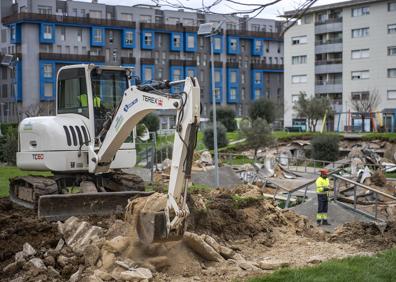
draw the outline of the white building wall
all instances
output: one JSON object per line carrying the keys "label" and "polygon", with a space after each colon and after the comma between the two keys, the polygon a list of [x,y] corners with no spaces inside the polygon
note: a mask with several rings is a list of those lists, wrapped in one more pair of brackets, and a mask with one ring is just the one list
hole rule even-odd
{"label": "white building wall", "polygon": [[[311,23],[307,24],[295,25],[286,32],[284,39],[284,66],[285,70],[284,75],[284,123],[285,127],[292,126],[292,119],[297,117],[293,109],[292,95],[297,95],[301,92],[305,92],[308,97],[313,96],[315,89],[315,32],[314,34],[315,26],[312,20]],[[292,65],[292,56],[307,55],[307,64]],[[300,84],[292,84],[292,75],[307,75],[307,82]],[[307,35],[307,44],[292,45],[292,38],[298,36],[304,36]]]}

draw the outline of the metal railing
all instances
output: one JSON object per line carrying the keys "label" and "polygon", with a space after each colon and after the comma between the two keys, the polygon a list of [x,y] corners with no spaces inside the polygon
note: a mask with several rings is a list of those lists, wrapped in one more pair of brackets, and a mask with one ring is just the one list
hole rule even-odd
{"label": "metal railing", "polygon": [[332,24],[330,23],[341,23],[343,21],[342,17],[338,17],[340,18],[331,18],[324,20],[317,20],[315,23],[315,25]]}
{"label": "metal railing", "polygon": [[317,60],[315,61],[315,65],[321,65],[336,64],[342,64],[342,59],[332,59],[328,60]]}
{"label": "metal railing", "polygon": [[[378,205],[379,207],[378,198],[378,194],[386,198],[391,200],[396,201],[396,197],[371,187],[336,174],[331,175],[334,179],[334,202],[346,208],[363,215],[371,219],[383,222],[386,220],[379,218],[378,213]],[[363,210],[358,208],[358,203],[357,199],[359,195],[357,195],[357,188],[363,189],[373,194],[374,199],[374,203],[368,203],[373,205],[373,214],[368,212],[367,210]],[[350,189],[353,189],[353,201],[352,206],[338,200],[338,196],[340,184],[341,181],[347,184],[353,185]],[[364,195],[367,196],[367,194]]]}
{"label": "metal railing", "polygon": [[340,39],[335,39],[321,40],[317,40],[315,41],[315,45],[321,45],[336,44],[341,43],[343,42],[342,38]]}

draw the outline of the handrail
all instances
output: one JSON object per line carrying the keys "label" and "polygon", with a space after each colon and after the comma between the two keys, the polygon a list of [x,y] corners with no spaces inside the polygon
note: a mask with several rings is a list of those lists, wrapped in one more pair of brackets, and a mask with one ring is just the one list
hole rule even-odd
{"label": "handrail", "polygon": [[389,194],[383,192],[374,188],[370,187],[366,185],[352,180],[336,174],[333,174],[332,177],[334,177],[338,179],[340,179],[344,181],[355,185],[365,189],[376,193],[388,198],[393,199],[391,200],[396,200],[396,197],[393,196]]}

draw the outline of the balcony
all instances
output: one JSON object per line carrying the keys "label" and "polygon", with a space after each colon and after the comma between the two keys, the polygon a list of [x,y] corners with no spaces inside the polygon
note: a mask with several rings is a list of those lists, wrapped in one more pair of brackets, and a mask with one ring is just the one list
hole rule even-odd
{"label": "balcony", "polygon": [[227,30],[227,35],[232,35],[244,37],[250,37],[267,38],[271,38],[277,40],[283,40],[282,36],[277,32],[271,32],[259,31],[239,30]]}
{"label": "balcony", "polygon": [[155,63],[155,59],[153,58],[141,58],[140,61],[141,65],[142,64],[154,65]]}
{"label": "balcony", "polygon": [[3,24],[6,25],[18,22],[28,21],[29,22],[35,22],[39,21],[55,23],[72,24],[94,25],[97,26],[105,26],[122,27],[135,28],[136,24],[135,22],[106,19],[101,19],[85,17],[78,17],[58,15],[41,14],[33,13],[22,12],[20,13],[11,15],[3,18],[2,21]]}
{"label": "balcony", "polygon": [[316,60],[315,63],[317,65],[321,65],[336,64],[342,64],[342,59],[330,59],[326,60]]}
{"label": "balcony", "polygon": [[332,32],[339,32],[343,30],[342,27],[343,26],[342,22],[342,18],[340,19],[329,19],[329,20],[317,23],[315,23],[315,32],[316,34],[320,34]]}
{"label": "balcony", "polygon": [[141,23],[140,24],[140,28],[141,30],[146,29],[151,29],[168,31],[181,32],[196,32],[198,31],[198,27],[192,26],[183,26],[182,22],[175,25],[166,24],[158,23],[147,23],[143,22]]}
{"label": "balcony", "polygon": [[[337,63],[331,64],[322,64],[322,61],[317,61],[319,62],[314,64],[316,64],[315,68],[315,72],[316,74],[331,73],[341,73],[342,71],[342,65],[341,63],[335,64]],[[329,61],[325,61],[323,62],[327,62]]]}
{"label": "balcony", "polygon": [[170,60],[169,61],[169,65],[172,66],[196,66],[197,64],[197,63],[196,59],[192,60],[182,60],[176,59],[172,59]]}
{"label": "balcony", "polygon": [[136,58],[134,57],[121,57],[121,64],[126,65],[135,64],[136,62]]}
{"label": "balcony", "polygon": [[284,66],[282,65],[284,64],[274,64],[256,63],[251,63],[251,69],[255,69],[270,70],[276,70],[283,71]]}
{"label": "balcony", "polygon": [[315,92],[316,94],[329,93],[342,93],[343,88],[342,87],[342,79],[336,79],[332,80],[317,80],[315,84]]}
{"label": "balcony", "polygon": [[237,62],[227,62],[226,65],[227,68],[239,68],[239,63]]}
{"label": "balcony", "polygon": [[334,44],[316,45],[315,48],[315,53],[318,54],[323,53],[327,53],[342,52],[343,50],[343,44],[341,43],[332,43]]}
{"label": "balcony", "polygon": [[40,52],[39,55],[39,59],[42,60],[66,61],[73,61],[94,62],[105,62],[105,56],[100,56],[84,55],[72,54],[52,53],[46,53]]}
{"label": "balcony", "polygon": [[335,44],[342,43],[342,37],[341,39],[337,39],[321,40],[317,40],[315,43],[316,46],[320,45]]}
{"label": "balcony", "polygon": [[324,20],[317,20],[315,23],[315,25],[334,24],[332,23],[342,23],[343,20],[342,17],[337,17],[335,18],[331,18]]}

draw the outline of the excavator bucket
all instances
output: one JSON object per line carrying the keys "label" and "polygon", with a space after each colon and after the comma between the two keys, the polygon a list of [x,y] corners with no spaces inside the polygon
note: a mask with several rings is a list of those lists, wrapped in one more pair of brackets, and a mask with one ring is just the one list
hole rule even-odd
{"label": "excavator bucket", "polygon": [[150,195],[154,192],[128,191],[124,191],[122,192],[111,192],[89,193],[65,194],[44,195],[39,198],[38,207],[38,213],[39,217],[52,221],[62,220],[72,216],[100,215],[99,216],[124,213],[127,205],[130,198],[145,197]]}
{"label": "excavator bucket", "polygon": [[184,230],[172,230],[170,233],[167,226],[168,222],[167,214],[165,211],[167,203],[167,195],[155,193],[148,197],[135,199],[129,202],[126,213],[126,220],[136,226],[135,227],[140,241],[146,244],[179,240],[183,237]]}

